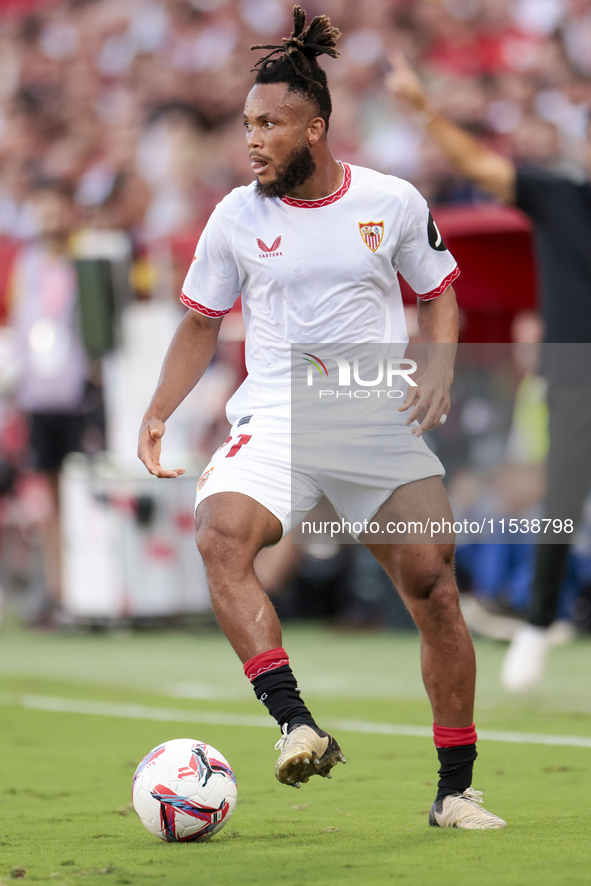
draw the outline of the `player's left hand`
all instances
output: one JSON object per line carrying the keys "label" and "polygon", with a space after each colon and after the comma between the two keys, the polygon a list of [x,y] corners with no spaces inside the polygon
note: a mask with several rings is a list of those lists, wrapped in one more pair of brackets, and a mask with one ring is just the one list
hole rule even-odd
{"label": "player's left hand", "polygon": [[169,470],[163,468],[160,463],[161,449],[161,441],[166,429],[164,423],[157,419],[143,419],[140,431],[138,446],[138,457],[152,475],[161,478],[177,478],[186,472],[184,468]]}
{"label": "player's left hand", "polygon": [[450,401],[449,390],[451,383],[451,379],[447,380],[441,373],[427,370],[418,380],[416,386],[409,386],[405,400],[399,408],[401,412],[411,409],[404,424],[409,425],[425,412],[425,414],[419,426],[412,429],[411,433],[419,438],[425,432],[442,426],[450,410]]}

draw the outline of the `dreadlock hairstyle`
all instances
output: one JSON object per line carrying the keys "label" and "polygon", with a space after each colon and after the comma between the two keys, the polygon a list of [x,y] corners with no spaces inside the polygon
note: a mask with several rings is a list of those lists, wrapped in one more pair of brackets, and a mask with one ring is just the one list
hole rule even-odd
{"label": "dreadlock hairstyle", "polygon": [[271,50],[268,54],[257,61],[253,69],[257,72],[255,84],[283,83],[287,84],[288,91],[298,92],[308,99],[313,101],[317,108],[319,116],[323,118],[328,129],[332,106],[326,75],[315,59],[324,53],[336,59],[340,54],[334,46],[341,35],[339,30],[331,25],[330,19],[326,15],[316,16],[306,28],[306,12],[299,6],[294,6],[292,12],[294,27],[292,36],[282,39],[281,45],[252,45],[251,50],[260,49]]}

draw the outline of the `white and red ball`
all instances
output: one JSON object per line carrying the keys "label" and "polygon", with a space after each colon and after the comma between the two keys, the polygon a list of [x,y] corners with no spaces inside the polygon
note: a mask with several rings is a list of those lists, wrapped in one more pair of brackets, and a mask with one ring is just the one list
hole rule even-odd
{"label": "white and red ball", "polygon": [[234,811],[237,799],[236,779],[228,762],[222,754],[206,743],[191,739],[176,739],[161,744],[148,753],[137,767],[132,784],[132,797],[135,810],[143,824],[152,834],[168,842],[205,841],[223,828]]}

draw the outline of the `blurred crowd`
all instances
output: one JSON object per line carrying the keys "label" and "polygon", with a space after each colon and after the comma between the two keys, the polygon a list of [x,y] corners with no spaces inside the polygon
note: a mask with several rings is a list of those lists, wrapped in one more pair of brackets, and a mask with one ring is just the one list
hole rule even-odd
{"label": "blurred crowd", "polygon": [[[276,43],[291,30],[290,0],[68,0],[63,2],[11,0],[0,20],[0,233],[27,237],[34,225],[27,199],[30,183],[38,177],[66,179],[74,186],[79,208],[95,225],[139,230],[155,237],[201,225],[225,192],[252,179],[239,129],[243,102],[253,78],[251,70],[261,51],[250,52],[250,44]],[[333,97],[331,144],[336,157],[410,178],[432,202],[465,199],[465,186],[455,181],[434,148],[423,142],[420,125],[393,107],[382,88],[388,53],[399,48],[427,79],[430,91],[445,113],[517,159],[579,166],[591,93],[591,2],[584,0],[308,0],[307,14],[327,13],[342,32],[339,60],[324,58]]]}

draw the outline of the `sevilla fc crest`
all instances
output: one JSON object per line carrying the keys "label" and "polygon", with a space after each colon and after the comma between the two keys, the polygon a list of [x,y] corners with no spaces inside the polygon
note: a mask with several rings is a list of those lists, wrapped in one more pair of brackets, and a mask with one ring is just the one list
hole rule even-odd
{"label": "sevilla fc crest", "polygon": [[215,466],[204,473],[199,479],[197,483],[197,490],[200,492],[211,475],[213,471]]}
{"label": "sevilla fc crest", "polygon": [[375,253],[382,241],[384,233],[384,221],[378,222],[358,223],[361,236],[368,247]]}

